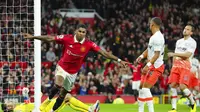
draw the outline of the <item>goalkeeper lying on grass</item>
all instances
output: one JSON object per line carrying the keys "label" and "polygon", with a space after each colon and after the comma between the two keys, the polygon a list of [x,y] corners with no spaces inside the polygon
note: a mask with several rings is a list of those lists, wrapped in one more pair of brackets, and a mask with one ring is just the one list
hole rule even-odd
{"label": "goalkeeper lying on grass", "polygon": [[[94,107],[99,105],[97,105],[98,103],[97,101],[94,105],[90,106],[84,104],[85,106],[85,108],[75,106],[74,104],[69,102],[68,99],[73,100],[73,97],[69,94],[67,94],[64,101],[60,107],[61,108],[58,108],[57,112],[63,112],[65,111],[64,108],[69,105],[71,108],[77,111],[84,112],[89,112],[90,107],[91,108],[96,108]],[[24,103],[19,105],[18,105],[14,108],[14,112],[20,112],[18,111],[23,112],[31,112],[34,108],[34,104],[32,103],[27,103],[29,104]],[[52,100],[49,105],[45,108],[46,109],[40,112],[50,112],[54,105],[56,101],[56,99],[52,99]],[[82,102],[77,102],[76,103],[77,106],[77,103],[79,103],[80,106]]]}
{"label": "goalkeeper lying on grass", "polygon": [[[65,98],[65,99],[61,105],[56,111],[57,112],[62,112],[67,105],[68,105],[73,109],[77,111],[84,112],[91,112],[91,110],[94,110],[90,108],[95,108],[99,106],[99,102],[97,99],[97,102],[91,106],[89,106],[85,104],[80,101],[75,99],[75,98],[70,95],[72,94],[67,94]],[[56,101],[54,98],[50,103],[45,109],[45,110],[41,112],[50,112],[54,105]],[[70,100],[75,100],[73,101],[68,101]],[[82,105],[83,106],[78,106],[78,105]],[[98,111],[100,109],[99,107]]]}

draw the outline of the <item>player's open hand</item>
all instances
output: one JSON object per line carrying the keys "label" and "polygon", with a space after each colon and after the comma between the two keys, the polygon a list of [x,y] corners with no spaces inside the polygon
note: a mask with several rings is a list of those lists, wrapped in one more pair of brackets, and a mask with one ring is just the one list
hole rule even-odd
{"label": "player's open hand", "polygon": [[167,53],[167,54],[169,58],[174,56],[174,53],[172,52],[171,52]]}
{"label": "player's open hand", "polygon": [[142,74],[147,74],[147,73],[149,69],[150,68],[146,65],[142,70]]}
{"label": "player's open hand", "polygon": [[22,35],[23,35],[25,39],[32,39],[33,37],[31,34],[27,33],[22,33]]}
{"label": "player's open hand", "polygon": [[136,59],[136,63],[141,63],[142,57],[140,56]]}
{"label": "player's open hand", "polygon": [[131,63],[124,61],[120,61],[120,64],[125,68],[129,66],[127,65]]}

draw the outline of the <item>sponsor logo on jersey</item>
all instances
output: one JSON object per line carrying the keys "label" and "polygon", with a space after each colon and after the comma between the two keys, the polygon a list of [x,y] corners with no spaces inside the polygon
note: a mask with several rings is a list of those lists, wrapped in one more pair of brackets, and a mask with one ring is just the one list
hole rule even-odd
{"label": "sponsor logo on jersey", "polygon": [[67,49],[67,52],[65,52],[69,55],[75,56],[78,57],[84,57],[82,55],[76,54],[71,51]]}
{"label": "sponsor logo on jersey", "polygon": [[186,51],[187,49],[188,48],[178,47],[176,48],[183,51]]}

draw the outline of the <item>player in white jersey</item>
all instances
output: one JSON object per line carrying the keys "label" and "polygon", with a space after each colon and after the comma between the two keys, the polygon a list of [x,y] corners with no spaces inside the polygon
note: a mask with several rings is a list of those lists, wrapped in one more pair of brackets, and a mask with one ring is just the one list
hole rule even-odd
{"label": "player in white jersey", "polygon": [[168,111],[171,112],[176,112],[177,106],[176,108],[177,96],[177,92],[176,88],[179,86],[180,88],[187,97],[191,102],[191,112],[196,112],[196,106],[195,102],[193,98],[193,94],[191,92],[188,88],[191,76],[191,71],[190,73],[191,68],[191,65],[189,60],[193,57],[197,45],[195,40],[191,37],[193,29],[192,25],[188,25],[184,28],[183,33],[184,38],[178,40],[176,43],[175,53],[171,52],[168,53],[168,57],[173,57],[173,65],[169,78],[169,83],[171,87],[172,98],[171,102],[172,106],[172,110]]}
{"label": "player in white jersey", "polygon": [[191,75],[189,88],[192,90],[193,90],[193,94],[195,98],[197,106],[198,104],[199,106],[200,91],[198,79],[199,77],[199,69],[200,71],[199,66],[200,65],[198,59],[194,58],[192,58],[191,61]]}
{"label": "player in white jersey", "polygon": [[155,17],[151,19],[150,24],[150,29],[153,35],[151,37],[149,41],[148,48],[135,60],[140,63],[141,59],[146,58],[148,59],[148,62],[142,71],[141,82],[141,87],[139,91],[138,103],[139,105],[139,112],[144,112],[144,103],[146,102],[148,106],[149,112],[154,112],[153,101],[153,97],[150,91],[150,89],[157,81],[159,77],[164,71],[163,57],[165,40],[163,35],[160,31],[160,27],[162,23],[161,19],[157,17]]}

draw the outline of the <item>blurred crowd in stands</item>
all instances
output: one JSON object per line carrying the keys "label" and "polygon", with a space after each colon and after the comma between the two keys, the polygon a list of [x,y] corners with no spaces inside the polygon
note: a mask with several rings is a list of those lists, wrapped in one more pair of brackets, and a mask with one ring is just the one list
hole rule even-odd
{"label": "blurred crowd in stands", "polygon": [[[182,33],[183,29],[186,24],[192,24],[195,28],[194,33],[192,37],[198,42],[200,41],[200,24],[199,22],[200,18],[198,4],[199,6],[200,2],[196,0],[188,1],[189,0],[184,1],[180,4],[179,2],[171,0],[167,1],[156,0],[151,2],[147,0],[138,1],[136,0],[126,0],[122,1],[116,0],[107,0],[103,1],[101,0],[97,1],[93,0],[74,0],[73,2],[77,8],[94,9],[102,16],[106,19],[105,23],[99,20],[96,20],[94,26],[88,24],[88,35],[87,37],[96,42],[101,48],[106,50],[123,59],[134,63],[134,61],[137,57],[140,54],[147,48],[147,44],[149,39],[151,35],[148,24],[151,17],[158,16],[162,19],[163,23],[161,29],[164,34],[166,41],[166,45],[165,52],[173,51],[175,47],[176,40],[182,38]],[[106,60],[102,57],[93,53],[90,53],[85,64],[83,65],[75,84],[74,88],[72,92],[75,94],[102,94],[110,92],[113,94],[133,94],[134,92],[131,88],[132,75],[135,70],[124,70],[120,69],[114,61]],[[43,17],[42,22],[42,33],[52,35],[58,34],[73,33],[74,30],[77,24],[81,23],[81,21],[77,19],[73,19],[61,16],[59,12],[53,13],[49,10],[50,4],[46,4],[47,15]],[[55,61],[59,59],[61,46],[54,43],[46,44],[48,43],[43,43],[42,50],[42,60],[47,60],[53,62],[53,69],[51,69],[51,75],[49,78],[49,70],[43,78],[49,87],[44,87],[47,91],[54,81],[50,80],[54,78],[53,71],[56,65]],[[163,94],[168,92],[168,86],[167,84],[171,66],[172,66],[171,60],[165,54],[165,63],[166,69],[164,73],[160,78],[159,82],[152,88],[152,93],[155,95]],[[195,56],[198,56],[200,51],[198,51],[200,44],[198,44],[198,48],[196,52]],[[62,4],[59,8],[63,8],[70,2],[67,2],[66,5]],[[47,56],[47,51],[50,56]],[[46,58],[51,56],[51,59]],[[131,76],[129,78],[125,75]]]}
{"label": "blurred crowd in stands", "polygon": [[34,59],[34,54],[33,49],[34,51],[33,41],[23,39],[21,32],[27,32],[33,34],[34,34],[34,19],[33,0],[20,0],[16,1],[10,0],[6,0],[4,1],[0,1],[0,55],[0,89],[0,102],[2,102],[1,96],[6,95],[14,95],[21,94],[22,92],[22,88],[26,86],[28,86],[30,90],[30,96],[33,97],[34,93],[34,72],[33,67],[34,67],[33,63]]}
{"label": "blurred crowd in stands", "polygon": [[[200,11],[199,7],[200,3],[198,0],[185,0],[180,2],[172,0],[152,0],[152,3],[148,0],[73,0],[73,5],[78,8],[95,9],[101,16],[105,18],[105,21],[95,20],[94,25],[86,24],[88,27],[87,37],[98,44],[103,49],[112,53],[122,59],[133,63],[136,58],[147,48],[148,41],[151,35],[149,28],[149,19],[152,17],[157,16],[161,18],[163,22],[161,29],[166,40],[165,54],[170,51],[174,51],[176,40],[182,38],[182,32],[185,25],[190,24],[194,25],[195,29],[192,37],[198,42],[200,41]],[[34,79],[33,74],[33,42],[29,40],[23,40],[23,37],[18,33],[23,32],[28,32],[33,34],[32,9],[20,7],[24,12],[29,11],[30,14],[12,15],[1,14],[4,11],[10,12],[2,7],[0,8],[1,45],[0,49],[1,55],[1,62],[7,62],[20,61],[20,63],[15,63],[15,65],[9,64],[1,64],[0,77],[0,83],[6,94],[10,93],[4,89],[8,89],[11,90],[12,88],[17,89],[24,86],[29,86],[33,89],[33,83]],[[86,61],[81,68],[72,90],[72,94],[83,95],[88,95],[106,94],[110,93],[119,95],[126,94],[137,94],[132,88],[132,79],[134,79],[134,72],[139,72],[141,68],[136,70],[131,68],[125,69],[121,69],[116,62],[106,59],[99,55],[92,52],[87,57]],[[60,8],[68,8],[70,4],[72,4],[70,0],[67,1],[63,0],[44,0],[42,3],[42,35],[56,35],[69,33],[73,34],[76,26],[82,22],[78,19],[74,19],[63,16],[58,12],[54,12],[51,10],[56,10]],[[42,42],[41,52],[42,58],[42,92],[46,95],[54,83],[54,77],[56,64],[60,57],[62,52],[62,46],[55,43],[48,43]],[[158,82],[151,90],[154,96],[167,93],[169,88],[167,82],[172,64],[170,59],[166,55],[164,56],[165,66],[165,71]],[[199,56],[200,52],[200,44],[198,43],[198,48],[195,53],[195,56]],[[14,21],[20,18],[24,20],[20,22]],[[137,68],[138,64],[132,65]],[[29,29],[23,28],[28,26],[30,27]],[[139,65],[144,65],[145,61]],[[22,25],[20,29],[18,25]],[[26,0],[21,0],[25,3]],[[22,63],[24,62],[28,62],[27,64]],[[9,11],[13,14],[12,10]]]}

